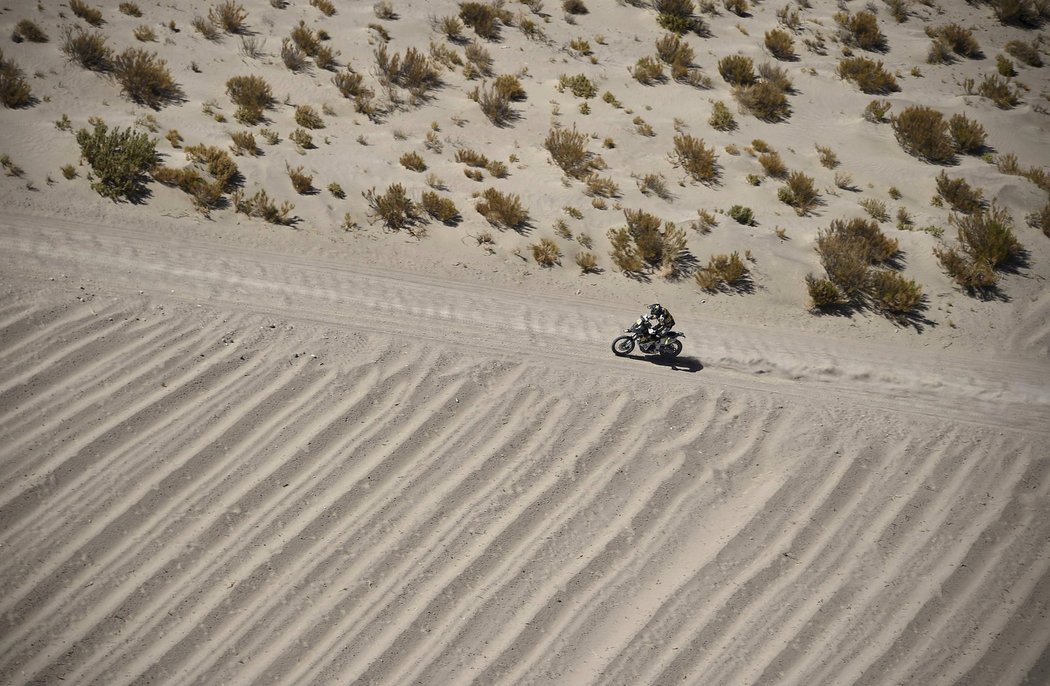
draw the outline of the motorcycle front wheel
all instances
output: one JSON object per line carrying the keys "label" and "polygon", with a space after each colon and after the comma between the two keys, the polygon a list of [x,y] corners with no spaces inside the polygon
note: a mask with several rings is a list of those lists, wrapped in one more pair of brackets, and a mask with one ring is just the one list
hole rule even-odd
{"label": "motorcycle front wheel", "polygon": [[635,342],[633,338],[629,336],[620,336],[613,341],[612,346],[612,350],[616,356],[625,356],[632,352],[635,346]]}
{"label": "motorcycle front wheel", "polygon": [[683,345],[681,341],[676,339],[669,344],[662,347],[661,350],[661,356],[668,357],[677,357],[681,352],[683,348]]}

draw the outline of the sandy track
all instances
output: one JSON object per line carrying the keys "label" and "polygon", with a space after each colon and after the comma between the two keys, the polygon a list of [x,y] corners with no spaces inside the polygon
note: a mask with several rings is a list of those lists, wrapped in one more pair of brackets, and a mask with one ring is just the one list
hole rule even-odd
{"label": "sandy track", "polygon": [[708,322],[681,321],[689,337],[682,371],[610,356],[607,342],[637,306],[564,299],[208,244],[159,240],[120,230],[21,218],[2,222],[0,348],[0,680],[6,683],[256,682],[411,683],[1044,683],[1050,673],[1050,499],[1050,395],[1045,361],[995,359],[831,340]]}

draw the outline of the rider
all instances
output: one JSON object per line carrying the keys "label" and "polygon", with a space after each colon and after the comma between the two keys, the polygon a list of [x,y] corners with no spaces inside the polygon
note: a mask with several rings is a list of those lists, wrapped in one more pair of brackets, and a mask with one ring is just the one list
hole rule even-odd
{"label": "rider", "polygon": [[670,312],[660,304],[656,303],[647,306],[646,310],[638,321],[636,325],[641,327],[645,327],[649,335],[658,338],[663,336],[674,327],[675,321]]}

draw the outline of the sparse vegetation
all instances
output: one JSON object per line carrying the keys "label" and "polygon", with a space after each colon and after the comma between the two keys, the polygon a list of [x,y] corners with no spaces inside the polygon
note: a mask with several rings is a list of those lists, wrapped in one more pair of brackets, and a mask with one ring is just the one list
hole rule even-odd
{"label": "sparse vegetation", "polygon": [[315,191],[312,184],[313,180],[313,176],[305,173],[302,166],[293,168],[286,164],[286,171],[289,178],[295,191],[301,195],[306,194],[314,193]]}
{"label": "sparse vegetation", "polygon": [[609,231],[613,261],[625,274],[634,275],[642,273],[647,269],[659,268],[668,276],[674,275],[679,267],[679,261],[685,253],[686,239],[684,230],[670,222],[662,223],[659,218],[642,210],[634,210],[624,209],[626,225]]}
{"label": "sparse vegetation", "polygon": [[754,220],[753,211],[749,207],[738,205],[732,205],[725,213],[739,224],[750,225],[754,224]]}
{"label": "sparse vegetation", "polygon": [[12,39],[16,42],[23,40],[35,43],[46,43],[49,39],[46,33],[35,23],[28,19],[22,19],[16,24],[12,34]]}
{"label": "sparse vegetation", "polygon": [[69,59],[92,71],[103,72],[110,70],[112,66],[112,51],[107,47],[105,38],[101,33],[85,31],[81,26],[66,28],[62,50]]}
{"label": "sparse vegetation", "polygon": [[778,28],[766,32],[764,36],[764,44],[766,48],[773,57],[779,60],[792,60],[797,59],[797,55],[795,51],[793,37],[786,31]]}
{"label": "sparse vegetation", "polygon": [[713,255],[706,266],[698,269],[694,275],[694,279],[697,285],[706,291],[713,292],[727,288],[732,289],[745,282],[749,274],[748,268],[737,251],[730,254]]}
{"label": "sparse vegetation", "polygon": [[294,112],[294,120],[301,127],[312,130],[323,129],[325,126],[324,122],[320,115],[311,105],[297,105]]}
{"label": "sparse vegetation", "polygon": [[230,78],[226,83],[226,91],[232,102],[238,106],[234,116],[243,123],[249,125],[257,124],[263,120],[265,110],[271,107],[274,101],[270,85],[261,77],[254,75],[249,76],[238,76]]}
{"label": "sparse vegetation", "polygon": [[232,147],[231,148],[235,155],[247,154],[255,157],[261,153],[253,134],[249,131],[231,132]]}
{"label": "sparse vegetation", "polygon": [[135,48],[129,48],[113,59],[112,66],[113,75],[121,85],[123,91],[132,101],[156,109],[181,97],[181,90],[172,77],[164,60],[158,58],[156,54]]}
{"label": "sparse vegetation", "polygon": [[425,100],[429,91],[438,87],[441,83],[439,69],[426,54],[411,47],[407,48],[403,57],[398,53],[389,56],[385,44],[381,44],[374,52],[377,68],[377,72],[382,80],[408,90],[416,101]]}
{"label": "sparse vegetation", "polygon": [[69,0],[69,6],[74,15],[82,19],[89,24],[95,27],[99,27],[103,22],[101,11],[96,8],[89,5],[81,0]]}
{"label": "sparse vegetation", "polygon": [[570,177],[576,179],[586,178],[590,173],[599,167],[596,158],[586,150],[587,136],[574,128],[572,130],[564,129],[551,129],[544,142],[544,146],[549,152],[554,163],[558,166]]}
{"label": "sparse vegetation", "polygon": [[412,171],[418,172],[422,172],[427,169],[427,165],[421,156],[416,151],[412,151],[402,154],[399,161],[402,166]]}
{"label": "sparse vegetation", "polygon": [[494,41],[499,39],[501,23],[497,10],[493,5],[479,2],[461,2],[460,7],[459,18],[481,38]]}
{"label": "sparse vegetation", "polygon": [[598,271],[597,258],[591,253],[586,251],[582,251],[577,253],[574,260],[578,267],[580,267],[582,273],[592,273]]}
{"label": "sparse vegetation", "polygon": [[1028,66],[1038,68],[1044,65],[1036,45],[1023,42],[1019,40],[1010,40],[1004,47],[1005,51],[1020,62]]}
{"label": "sparse vegetation", "polygon": [[315,147],[313,141],[312,136],[305,130],[301,128],[296,128],[287,138],[303,150],[308,150]]}
{"label": "sparse vegetation", "polygon": [[26,80],[22,71],[13,61],[5,58],[1,49],[0,52],[0,100],[6,108],[19,108],[27,106],[32,103],[31,87]]}
{"label": "sparse vegetation", "polygon": [[279,206],[270,198],[264,189],[260,189],[251,197],[246,196],[241,190],[237,190],[232,193],[230,199],[236,212],[261,219],[270,223],[281,225],[286,225],[292,222],[290,215],[294,208],[292,203],[285,201]]}
{"label": "sparse vegetation", "polygon": [[778,199],[794,208],[795,212],[802,217],[806,215],[818,204],[819,194],[815,188],[813,178],[800,171],[790,172],[785,185],[778,190]]}
{"label": "sparse vegetation", "polygon": [[868,103],[863,112],[864,119],[872,123],[882,123],[886,121],[886,115],[891,108],[891,103],[885,100],[873,100]]}
{"label": "sparse vegetation", "polygon": [[962,114],[955,114],[948,121],[949,132],[958,152],[972,155],[979,154],[985,149],[986,133],[983,126]]}
{"label": "sparse vegetation", "polygon": [[966,214],[970,214],[978,211],[982,208],[984,203],[981,191],[972,187],[963,179],[952,179],[942,170],[936,178],[937,193],[953,210]]}
{"label": "sparse vegetation", "polygon": [[1008,79],[1004,79],[997,74],[988,74],[975,88],[972,79],[967,79],[964,83],[964,88],[968,95],[974,93],[991,100],[1001,109],[1010,109],[1020,104],[1022,92],[1019,87]]}
{"label": "sparse vegetation", "polygon": [[993,203],[988,209],[965,215],[952,214],[948,220],[956,227],[959,247],[940,247],[933,251],[946,272],[961,286],[969,291],[985,290],[994,286],[998,279],[995,270],[1018,260],[1024,255],[1024,248],[1013,233],[1013,221],[1007,211]]}
{"label": "sparse vegetation", "polygon": [[842,29],[842,39],[844,43],[867,51],[884,52],[887,48],[886,36],[879,30],[875,14],[868,11],[861,11],[854,14],[846,12],[835,13],[834,19]]}
{"label": "sparse vegetation", "polygon": [[942,164],[951,163],[955,158],[955,147],[949,133],[949,128],[940,112],[925,106],[916,105],[908,107],[897,116],[892,118],[892,125],[897,139],[902,148],[910,154],[929,163]]}
{"label": "sparse vegetation", "polygon": [[708,121],[709,125],[716,130],[725,132],[734,130],[737,126],[736,120],[726,105],[721,101],[715,101],[712,107],[712,113]]}
{"label": "sparse vegetation", "polygon": [[141,11],[138,6],[138,5],[132,2],[121,2],[118,7],[119,11],[125,15],[138,18],[142,16]]}
{"label": "sparse vegetation", "polygon": [[840,78],[854,82],[861,91],[867,94],[884,94],[901,90],[900,89],[894,76],[885,70],[881,61],[876,61],[860,56],[846,57],[839,62],[838,71]]}
{"label": "sparse vegetation", "polygon": [[377,194],[374,188],[362,193],[370,208],[369,218],[370,222],[381,221],[387,228],[395,230],[406,228],[419,221],[420,217],[419,210],[414,202],[409,197],[403,185],[396,183],[388,186],[387,190],[381,194]]}
{"label": "sparse vegetation", "polygon": [[670,155],[672,163],[677,167],[681,167],[691,178],[698,182],[709,185],[717,183],[720,179],[721,171],[714,148],[706,146],[703,139],[699,139],[687,134],[679,134],[674,137],[674,149]]}
{"label": "sparse vegetation", "polygon": [[551,267],[559,263],[561,254],[560,250],[556,242],[548,238],[542,238],[539,242],[528,245],[535,261],[540,265],[544,267]]}
{"label": "sparse vegetation", "polygon": [[729,55],[718,61],[718,69],[719,73],[726,82],[734,86],[748,86],[756,83],[757,77],[754,71],[754,66],[751,58],[743,55]]}
{"label": "sparse vegetation", "polygon": [[211,23],[228,33],[237,34],[242,32],[246,29],[244,24],[248,14],[244,7],[233,0],[225,0],[209,9],[208,18]]}
{"label": "sparse vegetation", "polygon": [[782,178],[786,176],[788,171],[779,153],[775,151],[770,151],[759,155],[758,160],[767,176],[775,178]]}
{"label": "sparse vegetation", "polygon": [[480,195],[475,206],[477,211],[491,224],[497,227],[503,228],[522,229],[528,221],[529,214],[522,204],[519,196],[515,194],[502,193],[491,187],[484,190]]}
{"label": "sparse vegetation", "polygon": [[927,34],[936,40],[942,41],[954,54],[973,59],[984,57],[977,41],[970,30],[954,23],[950,23],[943,26],[927,29]]}
{"label": "sparse vegetation", "polygon": [[839,165],[839,161],[835,152],[829,147],[817,144],[816,149],[819,155],[821,164],[824,167],[828,169],[834,169]]}
{"label": "sparse vegetation", "polygon": [[433,218],[447,225],[451,225],[457,222],[460,217],[460,213],[454,202],[450,198],[442,196],[433,191],[423,191],[421,199],[421,206],[426,213]]}
{"label": "sparse vegetation", "polygon": [[889,220],[889,214],[886,208],[886,203],[875,198],[864,198],[857,203],[866,211],[871,218],[880,223],[885,222]]}
{"label": "sparse vegetation", "polygon": [[579,74],[572,76],[563,75],[559,76],[559,90],[562,91],[567,88],[577,97],[588,99],[595,97],[597,94],[597,87],[584,74]]}

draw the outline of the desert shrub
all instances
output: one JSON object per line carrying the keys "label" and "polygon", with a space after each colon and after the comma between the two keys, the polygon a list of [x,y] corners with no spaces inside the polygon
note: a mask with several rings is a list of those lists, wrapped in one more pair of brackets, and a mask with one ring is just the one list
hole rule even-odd
{"label": "desert shrub", "polygon": [[955,147],[951,139],[948,126],[940,112],[926,106],[912,105],[903,110],[900,115],[892,118],[892,125],[898,142],[906,152],[927,162],[943,164],[951,163],[955,158]]}
{"label": "desert shrub", "polygon": [[407,90],[417,99],[425,98],[427,92],[439,86],[441,82],[440,75],[438,68],[427,55],[413,47],[407,48],[403,58],[398,52],[389,57],[385,44],[379,46],[374,52],[378,71],[388,81]]}
{"label": "desert shrub", "polygon": [[989,74],[978,84],[976,91],[980,96],[990,99],[1001,109],[1011,109],[1019,104],[1021,92],[1019,88],[997,74]]}
{"label": "desert shrub", "polygon": [[327,186],[327,190],[331,193],[333,197],[340,199],[344,199],[346,196],[345,192],[341,186],[338,182],[332,182]]}
{"label": "desert shrub", "polygon": [[639,189],[644,195],[655,195],[663,199],[667,199],[671,197],[669,189],[667,188],[666,181],[662,174],[656,173],[649,173],[636,177],[636,182]]}
{"label": "desert shrub", "polygon": [[1000,22],[1007,24],[1032,28],[1038,27],[1049,11],[1045,2],[1036,3],[1031,0],[988,0]]}
{"label": "desert shrub", "polygon": [[629,232],[625,226],[617,229],[610,229],[608,233],[612,249],[610,253],[614,264],[626,274],[637,274],[644,271],[645,265],[640,257]]}
{"label": "desert shrub", "polygon": [[563,90],[567,88],[577,97],[588,99],[595,97],[597,94],[597,87],[584,74],[579,74],[572,76],[563,75],[559,76],[559,90]]}
{"label": "desert shrub", "polygon": [[270,223],[284,225],[291,222],[290,214],[294,207],[292,203],[285,201],[279,206],[270,198],[264,189],[260,189],[253,196],[249,197],[239,190],[234,192],[231,196],[231,201],[236,212],[262,219]]}
{"label": "desert shrub", "polygon": [[730,131],[735,129],[737,125],[734,116],[726,105],[721,101],[715,101],[712,107],[712,113],[708,121],[709,125],[713,128],[719,131]]}
{"label": "desert shrub", "polygon": [[735,86],[747,86],[755,83],[757,79],[751,58],[743,55],[729,55],[718,61],[718,69],[719,73],[726,82]]}
{"label": "desert shrub", "polygon": [[1033,212],[1026,216],[1026,223],[1033,228],[1041,231],[1046,237],[1050,238],[1050,203],[1046,203],[1042,208]]}
{"label": "desert shrub", "polygon": [[674,137],[674,149],[670,155],[672,162],[676,167],[680,167],[696,181],[706,184],[714,184],[718,182],[721,172],[720,167],[717,162],[717,155],[713,147],[707,147],[702,139],[696,138],[688,134],[679,134]]}
{"label": "desert shrub", "polygon": [[1003,76],[1008,78],[1016,76],[1017,74],[1016,70],[1012,61],[1004,55],[1000,54],[996,56],[996,64],[998,73]]}
{"label": "desert shrub", "polygon": [[835,152],[829,147],[816,144],[816,149],[820,158],[821,165],[826,168],[833,169],[839,165],[839,161]]}
{"label": "desert shrub", "polygon": [[753,211],[749,207],[738,205],[732,205],[726,212],[726,214],[740,224],[747,225],[752,225],[754,221]]}
{"label": "desert shrub", "polygon": [[460,6],[459,17],[465,25],[471,27],[478,36],[490,40],[498,40],[500,35],[500,21],[497,10],[490,4],[475,2],[462,2]]}
{"label": "desert shrub", "polygon": [[139,9],[138,5],[132,2],[120,2],[118,8],[120,12],[126,15],[138,18],[142,16],[141,10]]}
{"label": "desert shrub", "polygon": [[830,227],[818,231],[816,249],[829,279],[845,301],[857,302],[861,301],[869,281],[870,266],[887,260],[897,252],[897,242],[885,236],[874,221],[855,218],[848,221],[833,220]]}
{"label": "desert shrub", "polygon": [[322,44],[313,56],[316,66],[321,69],[326,70],[333,71],[337,66],[336,58],[339,53],[333,50],[327,46]]}
{"label": "desert shrub", "polygon": [[853,183],[853,178],[850,173],[843,171],[836,171],[835,173],[834,180],[835,186],[844,190],[855,190]]}
{"label": "desert shrub", "polygon": [[588,10],[583,0],[563,0],[562,7],[565,12],[572,15],[583,15],[588,13]]}
{"label": "desert shrub", "polygon": [[387,20],[396,20],[398,16],[394,9],[390,0],[377,0],[379,1],[373,4],[373,13],[378,19]]}
{"label": "desert shrub", "polygon": [[876,17],[871,11],[861,11],[854,14],[843,12],[836,13],[834,19],[843,29],[843,42],[864,50],[882,52],[886,50],[887,44],[885,35],[879,30]]}
{"label": "desert shrub", "polygon": [[876,61],[863,57],[857,56],[842,59],[838,66],[838,75],[842,78],[854,82],[861,91],[867,94],[883,94],[901,90],[900,89],[893,75],[883,69],[882,61]]}
{"label": "desert shrub", "polygon": [[602,177],[595,173],[592,173],[583,179],[586,184],[585,194],[589,196],[596,196],[606,198],[610,198],[619,197],[620,193],[619,186],[609,177]]}
{"label": "desert shrub", "polygon": [[306,53],[290,39],[282,39],[281,56],[282,61],[289,70],[297,73],[305,69],[308,65]]}
{"label": "desert shrub", "polygon": [[582,251],[577,253],[574,259],[575,263],[580,267],[582,273],[589,273],[596,272],[598,268],[596,257],[591,253],[586,251]]}
{"label": "desert shrub", "polygon": [[435,27],[451,41],[457,43],[463,40],[462,33],[464,26],[458,17],[453,15],[449,15],[440,18],[435,21]]}
{"label": "desert shrub", "polygon": [[165,104],[178,99],[181,95],[181,90],[172,77],[164,60],[158,58],[156,54],[135,48],[129,48],[113,59],[112,70],[115,78],[121,84],[123,92],[134,102],[157,109]]}
{"label": "desert shrub", "polygon": [[401,155],[399,160],[400,164],[411,171],[422,172],[427,169],[427,165],[421,156],[416,151],[411,151]]}
{"label": "desert shrub", "polygon": [[421,207],[431,217],[443,223],[450,225],[456,223],[460,216],[459,211],[455,204],[450,198],[442,196],[435,192],[427,190],[423,192],[421,198]]}
{"label": "desert shrub", "polygon": [[346,72],[340,72],[334,75],[331,80],[344,98],[352,99],[359,94],[367,91],[372,92],[363,85],[363,75],[355,71],[351,67],[347,67]]}
{"label": "desert shrub", "polygon": [[233,143],[231,148],[235,155],[247,154],[253,156],[259,155],[261,151],[252,132],[249,131],[231,132],[231,139]]}
{"label": "desert shrub", "polygon": [[845,304],[847,300],[844,295],[829,278],[819,278],[810,273],[805,277],[808,293],[810,297],[812,307],[818,309],[823,309],[839,306]]}
{"label": "desert shrub", "polygon": [[468,165],[466,166],[484,168],[490,163],[489,159],[484,155],[468,148],[459,148],[454,155],[455,161]]}
{"label": "desert shrub", "polygon": [[290,141],[296,144],[300,148],[305,150],[314,148],[312,136],[305,130],[301,128],[296,128],[288,137]]}
{"label": "desert shrub", "polygon": [[1019,40],[1011,40],[1005,44],[1004,50],[1020,62],[1029,66],[1038,68],[1043,66],[1043,62],[1036,46]]}
{"label": "desert shrub", "polygon": [[784,91],[771,81],[763,80],[748,86],[735,87],[733,91],[734,96],[742,107],[758,119],[769,122],[782,121],[790,115],[790,108]]}
{"label": "desert shrub", "polygon": [[133,34],[136,39],[141,42],[156,42],[156,34],[150,26],[146,25],[142,25],[133,29]]}
{"label": "desert shrub", "polygon": [[891,103],[885,100],[872,100],[865,108],[863,112],[863,116],[865,120],[874,123],[882,123],[886,121],[886,115],[891,107]]}
{"label": "desert shrub", "polygon": [[491,76],[493,72],[494,59],[492,57],[490,52],[482,46],[475,43],[467,45],[464,52],[468,64],[463,73],[469,78],[475,78],[478,76]]}
{"label": "desert shrub", "polygon": [[76,168],[71,164],[64,164],[60,169],[65,179],[70,180],[74,179],[77,175]]}
{"label": "desert shrub", "polygon": [[323,120],[316,110],[311,105],[299,105],[295,107],[294,120],[298,125],[308,129],[321,129],[325,127]]}
{"label": "desert shrub", "polygon": [[765,62],[759,66],[758,70],[762,80],[776,87],[777,89],[786,93],[792,90],[793,86],[792,82],[786,71],[781,67],[769,62]]}
{"label": "desert shrub", "polygon": [[198,15],[193,18],[191,24],[201,35],[204,38],[211,41],[220,41],[221,33],[215,25],[203,17]]}
{"label": "desert shrub", "polygon": [[535,261],[542,266],[547,267],[551,267],[559,263],[561,254],[558,245],[552,240],[548,238],[544,238],[537,242],[528,246],[532,254]]}
{"label": "desert shrub", "polygon": [[302,166],[292,168],[286,164],[286,171],[289,178],[295,191],[301,195],[311,193],[315,190],[312,184],[313,176],[305,173]]}
{"label": "desert shrub", "polygon": [[878,222],[885,222],[889,220],[889,214],[886,208],[885,202],[874,198],[864,198],[858,203],[868,214],[873,219]]}
{"label": "desert shrub", "polygon": [[954,53],[967,58],[978,59],[983,56],[978,43],[970,30],[954,23],[950,23],[940,27],[930,29],[926,32],[933,37],[943,40]]}
{"label": "desert shrub", "polygon": [[396,183],[390,185],[384,193],[377,194],[374,187],[362,193],[370,208],[369,217],[371,222],[382,221],[386,227],[394,230],[409,227],[420,219],[419,211],[415,204],[407,194],[403,185]]}
{"label": "desert shrub", "polygon": [[903,315],[914,311],[921,305],[923,298],[923,288],[913,280],[907,279],[896,272],[886,270],[876,269],[868,273],[864,290],[872,305],[881,312],[891,315]]}
{"label": "desert shrub", "polygon": [[91,187],[103,196],[114,199],[122,198],[135,199],[143,194],[146,175],[157,166],[156,141],[144,133],[134,131],[130,128],[109,130],[105,123],[96,120],[92,132],[82,128],[75,136],[83,158],[91,167],[95,178]]}
{"label": "desert shrub", "polygon": [[639,273],[648,268],[659,268],[668,276],[674,275],[680,266],[679,261],[685,252],[686,242],[685,231],[671,222],[664,222],[661,231],[661,219],[642,210],[634,210],[624,209],[626,226],[611,230],[608,234],[613,247],[612,256],[615,264],[627,273]]}
{"label": "desert shrub", "polygon": [[70,60],[76,62],[86,69],[102,72],[110,70],[112,64],[112,53],[106,44],[106,38],[100,33],[86,31],[80,27],[70,27],[65,32],[62,50]]}
{"label": "desert shrub", "polygon": [[767,175],[774,178],[782,178],[787,175],[787,169],[779,153],[775,151],[759,154],[758,160]]}
{"label": "desert shrub", "polygon": [[778,189],[778,199],[794,208],[798,215],[805,216],[815,207],[818,201],[819,195],[814,186],[814,180],[802,172],[797,171],[789,174],[785,185]]}
{"label": "desert shrub", "polygon": [[529,218],[528,211],[522,206],[519,195],[513,194],[504,194],[491,187],[482,192],[475,207],[479,213],[491,224],[497,227],[520,229],[526,224]]}
{"label": "desert shrub", "polygon": [[270,85],[261,77],[252,75],[250,76],[236,76],[229,79],[226,83],[226,91],[232,102],[238,106],[235,116],[238,120],[246,124],[255,124],[263,120],[263,111],[272,106],[274,100]]}
{"label": "desert shrub", "polygon": [[656,41],[657,56],[663,62],[669,65],[680,65],[683,67],[687,67],[692,64],[695,54],[691,46],[676,34],[672,33],[668,33]]}
{"label": "desert shrub", "polygon": [[4,58],[3,53],[0,49],[0,100],[7,108],[17,108],[24,107],[32,103],[31,87],[24,77],[22,70],[12,61]]}
{"label": "desert shrub", "polygon": [[228,192],[238,185],[241,179],[237,165],[226,151],[217,147],[201,144],[191,146],[186,146],[185,152],[188,159],[204,168],[213,178],[220,189]]}
{"label": "desert shrub", "polygon": [[648,56],[639,59],[631,70],[631,74],[636,80],[644,85],[649,85],[662,82],[666,80],[662,64],[657,60]]}
{"label": "desert shrub", "polygon": [[952,64],[955,60],[950,45],[947,40],[936,36],[931,42],[927,55],[926,61],[930,64]]}
{"label": "desert shrub", "polygon": [[569,177],[579,179],[585,178],[595,167],[594,157],[586,149],[587,136],[574,128],[572,130],[564,129],[551,129],[544,142],[544,146],[550,154],[552,159]]}
{"label": "desert shrub", "polygon": [[175,149],[179,149],[184,139],[177,129],[170,129],[164,136]]}
{"label": "desert shrub", "polygon": [[933,253],[938,260],[943,270],[960,286],[969,292],[982,291],[992,288],[998,280],[997,274],[987,263],[971,261],[964,253],[954,247],[941,246],[934,248]]}
{"label": "desert shrub", "polygon": [[994,269],[1008,264],[1022,257],[1024,249],[1013,232],[1013,221],[1008,211],[993,202],[990,207],[968,214],[951,214],[948,221],[957,228],[957,237],[962,249],[974,263],[985,263]]}
{"label": "desert shrub", "polygon": [[292,29],[289,35],[291,41],[303,54],[311,56],[315,55],[321,46],[321,41],[317,34],[310,28],[306,25],[304,21],[300,20],[299,24]]}
{"label": "desert shrub", "polygon": [[773,29],[765,33],[764,38],[764,44],[766,48],[773,57],[780,60],[793,60],[797,58],[793,39],[789,33],[781,29]]}
{"label": "desert shrub", "polygon": [[244,23],[247,17],[248,13],[243,6],[233,0],[225,0],[210,8],[208,14],[208,18],[212,23],[228,33],[234,34],[241,33],[245,28]]}
{"label": "desert shrub", "polygon": [[949,119],[948,124],[950,134],[958,151],[965,154],[979,154],[985,148],[986,134],[983,126],[961,114],[955,114]]}
{"label": "desert shrub", "polygon": [[101,11],[89,5],[81,0],[69,0],[69,6],[74,15],[82,19],[92,26],[98,27],[103,23]]}
{"label": "desert shrub", "polygon": [[714,292],[726,287],[731,288],[740,284],[748,276],[749,270],[736,251],[730,254],[713,255],[706,266],[699,269],[694,275],[694,279],[698,286],[709,292]]}
{"label": "desert shrub", "polygon": [[527,95],[518,77],[510,74],[504,74],[496,77],[493,82],[493,88],[506,98],[513,101],[522,101],[526,99]]}
{"label": "desert shrub", "polygon": [[486,83],[474,89],[470,95],[478,104],[491,123],[498,127],[504,127],[515,118],[516,114],[511,105],[511,99],[507,94],[495,87],[491,87]]}
{"label": "desert shrub", "polygon": [[328,17],[332,16],[336,13],[336,9],[333,3],[329,0],[310,0],[310,5],[318,9],[324,16]]}
{"label": "desert shrub", "polygon": [[35,23],[28,19],[23,19],[18,22],[15,27],[12,36],[16,41],[21,40],[27,40],[34,43],[46,43],[49,39],[46,33]]}

